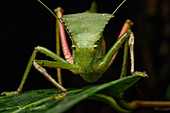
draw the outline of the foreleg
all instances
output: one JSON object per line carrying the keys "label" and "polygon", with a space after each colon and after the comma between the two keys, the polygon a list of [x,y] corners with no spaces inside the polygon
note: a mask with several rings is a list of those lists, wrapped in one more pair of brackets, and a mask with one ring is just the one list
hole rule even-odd
{"label": "foreleg", "polygon": [[95,68],[95,72],[99,73],[103,73],[107,70],[108,66],[111,61],[113,57],[117,52],[122,45],[128,38],[130,35],[131,31],[129,29],[127,32],[122,35],[110,49],[104,57],[100,62],[98,66]]}
{"label": "foreleg", "polygon": [[[17,90],[18,91],[8,92],[4,92],[0,94],[3,95],[14,95],[19,94],[22,90],[27,77],[33,63],[34,62],[34,65],[36,68],[39,67],[34,61],[35,58],[37,54],[37,52],[43,53],[44,54],[52,58],[57,62],[59,63],[57,64],[62,64],[64,65],[63,68],[66,67],[70,67],[68,68],[74,69],[74,65],[69,63],[69,62],[66,61],[62,58],[58,56],[54,53],[47,49],[43,47],[37,46],[33,52],[31,57],[30,58],[30,59],[27,66],[24,74],[20,84]],[[54,82],[51,82],[56,85],[54,86],[58,86],[58,82],[57,84]],[[43,70],[43,68],[39,68],[41,69],[37,71],[39,71]],[[51,80],[52,80],[50,77],[48,78]],[[61,91],[64,92],[65,92],[65,90]],[[44,73],[43,75],[45,76]],[[59,86],[58,88],[60,89]],[[60,66],[59,67],[60,69]]]}
{"label": "foreleg", "polygon": [[64,94],[62,95],[66,95],[67,94],[67,90],[58,83],[57,84],[56,80],[51,77],[51,75],[49,75],[45,69],[39,65],[34,61],[33,60],[33,65],[43,76],[47,79],[55,86]]}

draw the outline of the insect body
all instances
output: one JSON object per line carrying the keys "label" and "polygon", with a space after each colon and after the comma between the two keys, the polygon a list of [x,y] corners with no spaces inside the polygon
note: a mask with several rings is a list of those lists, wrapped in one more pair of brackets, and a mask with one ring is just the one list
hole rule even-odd
{"label": "insect body", "polygon": [[[85,81],[90,82],[96,82],[108,68],[117,53],[117,52],[124,42],[127,42],[128,37],[133,37],[133,33],[129,30],[131,25],[131,21],[128,20],[125,25],[125,26],[120,34],[119,38],[106,54],[105,53],[105,42],[102,34],[105,26],[108,22],[113,16],[110,14],[103,14],[84,12],[86,13],[81,13],[68,15],[64,15],[61,19],[61,21],[59,18],[60,26],[60,30],[61,38],[65,37],[64,36],[64,32],[62,31],[63,27],[63,25],[62,20],[67,28],[68,29],[66,29],[70,36],[72,43],[72,57],[69,52],[67,43],[63,42],[62,43],[65,59],[64,59],[47,49],[43,47],[39,46],[36,47],[30,59],[22,80],[20,85],[17,91],[11,92],[5,92],[1,94],[10,95],[19,94],[21,91],[30,69],[32,65],[41,73],[62,92],[63,92],[65,95],[67,90],[55,81],[47,72],[43,67],[45,67],[60,68],[69,70],[75,74],[80,74],[80,75]],[[36,54],[39,52],[45,54],[50,57],[54,59],[54,61],[40,60],[35,60]],[[58,10],[58,13],[61,13],[61,10]]]}
{"label": "insect body", "polygon": [[[66,24],[66,25],[71,32],[72,38],[73,59],[75,65],[79,67],[78,72],[77,69],[75,73],[73,70],[73,73],[78,74],[80,74],[84,79],[85,80],[89,82],[94,82],[98,80],[101,77],[102,73],[98,71],[101,70],[96,68],[100,68],[99,66],[102,61],[101,59],[103,58],[105,49],[104,47],[105,45],[103,37],[100,35],[102,35],[102,31],[110,18],[111,18],[111,15],[107,14],[87,13],[79,13],[81,14],[76,14],[64,16],[63,19],[63,20]],[[78,26],[74,25],[70,22],[77,23]],[[77,28],[81,31],[82,32],[77,32]]]}

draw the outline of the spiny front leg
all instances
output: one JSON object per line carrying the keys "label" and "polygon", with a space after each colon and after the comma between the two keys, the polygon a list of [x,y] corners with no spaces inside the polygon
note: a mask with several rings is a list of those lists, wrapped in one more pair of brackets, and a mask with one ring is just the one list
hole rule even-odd
{"label": "spiny front leg", "polygon": [[48,74],[46,70],[35,62],[35,59],[33,62],[33,65],[35,68],[36,69],[47,79],[56,87],[61,91],[63,96],[67,95],[67,90],[58,83],[57,84],[56,80],[51,77],[52,76]]}

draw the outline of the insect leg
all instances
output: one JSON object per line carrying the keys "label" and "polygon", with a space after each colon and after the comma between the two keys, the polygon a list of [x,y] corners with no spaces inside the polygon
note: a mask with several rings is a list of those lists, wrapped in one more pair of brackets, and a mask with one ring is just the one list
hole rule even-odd
{"label": "insect leg", "polygon": [[19,86],[17,90],[17,91],[6,92],[2,92],[1,95],[9,96],[12,95],[16,95],[20,93],[22,91],[23,87],[24,84],[30,70],[32,65],[32,63],[36,56],[37,52],[37,50],[34,50],[31,57],[30,58],[30,59],[28,63],[25,71],[23,77]]}
{"label": "insect leg", "polygon": [[[73,64],[73,59],[70,52],[66,38],[66,36],[63,24],[61,23],[63,23],[61,19],[57,21],[61,21],[59,23],[60,34],[61,40],[62,48],[64,55],[64,56],[66,60],[67,61],[72,64]],[[56,15],[57,13],[58,18],[61,18],[63,15],[63,9],[60,7],[59,7],[55,9]]]}
{"label": "insect leg", "polygon": [[134,69],[134,38],[135,40],[133,32],[130,33],[129,44],[130,52],[131,66],[131,73],[133,74],[135,70]]}
{"label": "insect leg", "polygon": [[49,50],[43,47],[37,46],[33,52],[31,57],[30,58],[30,59],[27,66],[24,74],[18,89],[16,90],[18,91],[6,92],[1,93],[1,95],[5,95],[9,96],[10,95],[14,95],[19,94],[22,90],[27,77],[32,65],[35,58],[37,54],[37,52],[40,52],[52,58],[58,62],[60,64],[62,64],[66,66],[67,68],[67,66],[72,67],[74,67],[74,65],[69,63],[70,62],[65,61],[65,60]]}
{"label": "insect leg", "polygon": [[129,41],[128,39],[125,43],[124,50],[123,62],[122,69],[121,73],[120,78],[122,78],[126,76],[127,65],[128,59],[127,61],[128,55],[128,45],[129,43],[130,54],[131,64],[131,68],[130,72],[133,74],[135,70],[134,69],[134,38],[135,40],[134,35],[132,31],[130,34]]}
{"label": "insect leg", "polygon": [[[58,19],[56,19],[56,53],[59,57],[60,55],[60,37],[59,24]],[[59,84],[62,85],[62,81],[61,72],[61,68],[57,68],[57,76]],[[57,14],[56,13],[56,15],[57,15]]]}
{"label": "insect leg", "polygon": [[56,61],[40,60],[35,60],[35,62],[41,66],[45,67],[56,68],[60,67],[60,68],[69,70],[73,72],[73,73],[77,70],[79,70],[79,67],[77,66],[73,66],[73,64],[67,63],[63,63]]}
{"label": "insect leg", "polygon": [[[128,30],[130,30],[132,25],[133,25],[133,22],[131,20],[127,19],[124,24],[118,37],[117,40]],[[112,64],[118,53],[118,50],[116,53],[112,58],[112,59],[109,64],[108,67],[109,68],[111,64]]]}
{"label": "insect leg", "polygon": [[67,90],[58,83],[55,81],[56,80],[52,78],[51,75],[48,74],[46,70],[35,62],[35,59],[33,62],[33,65],[35,68],[36,69],[47,79],[55,86],[63,93],[63,96],[67,95]]}
{"label": "insect leg", "polygon": [[99,63],[97,67],[95,68],[95,72],[99,73],[103,73],[107,70],[108,66],[111,61],[113,57],[117,52],[122,45],[128,38],[131,32],[131,30],[128,30],[127,32],[122,35],[110,49],[107,53]]}
{"label": "insect leg", "polygon": [[122,78],[126,76],[127,69],[128,59],[128,40],[127,40],[124,45],[124,49],[123,60],[122,68],[120,76],[120,78]]}

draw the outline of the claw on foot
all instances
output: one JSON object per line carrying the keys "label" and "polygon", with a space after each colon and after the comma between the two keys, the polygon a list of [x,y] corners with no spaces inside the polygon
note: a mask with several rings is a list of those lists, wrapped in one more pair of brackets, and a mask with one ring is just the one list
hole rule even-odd
{"label": "claw on foot", "polygon": [[141,72],[137,71],[131,74],[133,74],[133,75],[137,74],[143,77],[148,77],[149,79],[149,77],[145,72]]}
{"label": "claw on foot", "polygon": [[17,91],[14,91],[10,92],[2,92],[1,95],[3,96],[7,96],[18,95],[20,93]]}
{"label": "claw on foot", "polygon": [[66,96],[67,95],[67,91],[66,93],[59,94],[55,94],[53,97],[57,100],[62,98]]}

